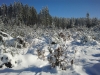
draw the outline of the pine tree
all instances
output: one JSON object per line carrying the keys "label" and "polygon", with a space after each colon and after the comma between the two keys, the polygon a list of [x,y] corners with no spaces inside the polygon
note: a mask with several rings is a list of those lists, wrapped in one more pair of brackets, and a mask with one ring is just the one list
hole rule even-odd
{"label": "pine tree", "polygon": [[2,15],[2,11],[0,6],[0,17]]}
{"label": "pine tree", "polygon": [[86,15],[86,24],[88,28],[91,27],[90,20],[90,16],[88,12]]}
{"label": "pine tree", "polygon": [[40,12],[38,15],[39,22],[43,25],[48,26],[53,23],[50,22],[52,22],[52,18],[50,14],[49,15],[49,11],[48,7],[44,7]]}
{"label": "pine tree", "polygon": [[30,21],[31,25],[33,25],[37,23],[37,13],[34,7],[31,7],[30,10]]}
{"label": "pine tree", "polygon": [[7,14],[7,5],[6,4],[2,4],[1,9],[3,17],[4,16],[8,15]]}
{"label": "pine tree", "polygon": [[12,17],[13,11],[13,7],[11,3],[8,7],[8,11],[7,15],[8,13],[8,18],[11,19]]}

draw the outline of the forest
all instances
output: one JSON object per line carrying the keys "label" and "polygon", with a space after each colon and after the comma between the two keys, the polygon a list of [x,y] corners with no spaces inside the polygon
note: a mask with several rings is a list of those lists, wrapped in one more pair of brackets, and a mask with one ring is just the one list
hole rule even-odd
{"label": "forest", "polygon": [[0,21],[1,21],[6,25],[25,25],[33,27],[35,24],[37,28],[38,27],[40,26],[47,27],[53,27],[66,29],[65,28],[69,29],[67,28],[78,27],[82,26],[89,27],[87,28],[93,27],[100,24],[100,19],[99,19],[95,17],[91,18],[89,12],[86,13],[86,17],[74,18],[75,17],[70,18],[60,17],[50,15],[49,10],[50,9],[46,6],[42,8],[41,8],[40,12],[37,12],[35,8],[33,7],[35,6],[30,6],[26,4],[25,5],[22,3],[18,1],[19,2],[14,2],[14,3],[9,5],[3,4],[0,6]]}

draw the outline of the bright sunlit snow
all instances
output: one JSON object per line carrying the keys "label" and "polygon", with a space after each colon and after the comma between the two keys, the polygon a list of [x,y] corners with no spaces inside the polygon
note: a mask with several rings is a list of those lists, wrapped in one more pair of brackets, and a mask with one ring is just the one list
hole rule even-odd
{"label": "bright sunlit snow", "polygon": [[[76,35],[74,33],[73,37],[70,38],[70,40],[66,39],[68,40],[64,41],[60,39],[59,40],[57,35],[51,36],[42,35],[41,37],[28,39],[27,42],[30,44],[25,48],[20,48],[22,49],[17,48],[9,47],[10,44],[10,47],[13,43],[14,45],[14,38],[13,38],[7,34],[9,38],[7,39],[4,38],[5,42],[6,40],[7,42],[5,46],[1,45],[0,46],[0,56],[1,60],[0,61],[0,65],[1,65],[6,62],[11,61],[12,65],[13,65],[12,68],[7,68],[4,64],[0,70],[0,75],[100,75],[100,43],[94,40],[90,39],[90,37],[85,37],[87,36],[81,37],[83,36],[77,36],[80,39],[75,39],[77,32]],[[66,70],[63,70],[59,68],[59,66],[52,68],[48,60],[48,59],[52,54],[50,56],[49,49],[50,47],[54,55],[58,53],[54,50],[63,45],[64,55],[66,55],[66,59],[67,64],[65,64],[66,66]],[[37,50],[39,49],[41,51],[45,51],[44,55],[44,59],[42,59],[42,56],[38,57]],[[49,44],[53,41],[54,41],[58,44]],[[54,56],[51,62],[55,62],[55,59]],[[73,65],[71,65],[70,61],[72,60],[73,58]],[[62,59],[64,58],[63,56],[58,59]],[[87,42],[84,41],[87,40]],[[64,63],[63,61],[62,64]],[[7,50],[4,50],[5,49]]]}

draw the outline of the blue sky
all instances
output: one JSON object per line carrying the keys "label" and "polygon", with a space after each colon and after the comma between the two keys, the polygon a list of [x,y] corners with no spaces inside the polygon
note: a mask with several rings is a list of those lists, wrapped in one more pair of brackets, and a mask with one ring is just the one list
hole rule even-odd
{"label": "blue sky", "polygon": [[[86,14],[87,12],[90,13],[90,17],[95,17],[100,18],[100,0],[18,0],[24,4],[28,4],[30,6],[34,6],[38,13],[43,7],[48,6],[50,14],[53,16],[64,17],[69,18],[76,17],[74,18],[82,17],[86,17]],[[9,6],[9,4],[14,2],[15,1],[19,1],[17,0],[0,0],[0,5],[3,3],[8,4]]]}

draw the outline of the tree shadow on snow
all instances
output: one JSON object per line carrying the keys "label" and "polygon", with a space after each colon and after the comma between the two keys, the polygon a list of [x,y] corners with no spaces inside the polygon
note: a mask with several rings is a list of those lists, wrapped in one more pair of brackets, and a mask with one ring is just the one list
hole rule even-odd
{"label": "tree shadow on snow", "polygon": [[72,45],[83,46],[93,46],[98,44],[95,42],[88,42],[83,44],[82,42],[74,41],[71,42]]}
{"label": "tree shadow on snow", "polygon": [[82,46],[82,43],[81,42],[73,41],[72,40],[71,44],[74,45]]}
{"label": "tree shadow on snow", "polygon": [[87,74],[88,73],[90,75],[100,75],[100,63],[96,63],[98,64],[94,64],[93,66],[88,66],[84,67],[84,68]]}
{"label": "tree shadow on snow", "polygon": [[93,54],[92,56],[96,57],[100,57],[100,54]]}
{"label": "tree shadow on snow", "polygon": [[24,71],[29,71],[37,73],[36,74],[40,72],[44,72],[57,73],[57,70],[50,67],[52,66],[48,65],[46,66],[40,67],[36,67],[34,66],[22,69],[15,70],[12,68],[7,68],[0,70],[0,73],[6,73],[6,72],[10,73],[11,72],[16,73],[20,73]]}

